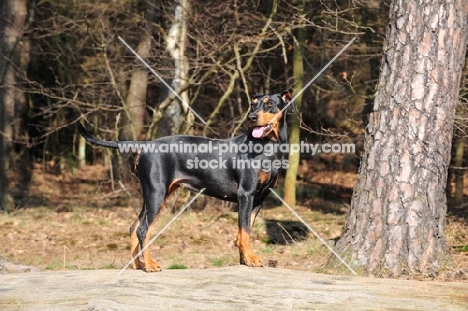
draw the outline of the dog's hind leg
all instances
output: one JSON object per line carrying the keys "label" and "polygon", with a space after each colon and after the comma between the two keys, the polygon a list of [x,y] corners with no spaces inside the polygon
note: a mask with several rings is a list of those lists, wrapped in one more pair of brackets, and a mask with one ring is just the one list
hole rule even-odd
{"label": "dog's hind leg", "polygon": [[[138,237],[136,233],[138,227],[139,227],[141,220],[144,216],[146,208],[145,207],[145,203],[143,202],[142,210],[141,211],[138,217],[132,225],[129,230],[130,231],[131,241],[130,250],[132,261],[132,268],[135,269],[144,269],[144,263],[140,261],[139,257],[135,258],[140,250]],[[134,258],[136,259],[134,261],[133,258]]]}
{"label": "dog's hind leg", "polygon": [[147,272],[158,272],[161,270],[158,262],[152,260],[148,245],[150,238],[151,230],[160,211],[165,204],[166,199],[171,195],[173,191],[180,186],[174,182],[168,185],[161,183],[156,183],[149,185],[144,185],[146,186],[143,190],[146,211],[142,218],[138,227],[136,230],[136,234],[140,244],[141,249],[146,248],[143,252],[144,264],[144,270]]}
{"label": "dog's hind leg", "polygon": [[143,216],[143,218],[139,220],[140,224],[136,230],[136,234],[138,238],[141,249],[146,248],[143,252],[144,265],[143,269],[147,272],[158,272],[161,270],[158,262],[152,260],[150,252],[149,247],[147,247],[149,241],[151,230],[155,222],[156,218],[160,211],[164,203],[165,197],[164,193],[166,189],[151,189],[151,191],[144,191],[142,192],[146,192],[145,197],[146,212]]}

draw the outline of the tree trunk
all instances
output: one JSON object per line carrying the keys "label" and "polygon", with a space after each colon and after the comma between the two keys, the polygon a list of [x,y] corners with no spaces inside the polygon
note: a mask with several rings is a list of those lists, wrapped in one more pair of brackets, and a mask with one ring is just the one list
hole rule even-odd
{"label": "tree trunk", "polygon": [[[142,67],[141,69],[138,69],[133,72],[132,76],[126,101],[126,110],[130,125],[130,135],[124,135],[133,140],[138,140],[144,125],[146,106],[146,97],[148,82],[148,71],[146,67]],[[151,47],[151,33],[145,32],[136,50],[138,55],[145,59],[150,55]]]}
{"label": "tree trunk", "polygon": [[18,59],[17,53],[22,45],[21,39],[26,18],[27,12],[27,4],[26,0],[8,0],[1,2],[0,7],[0,111],[0,210],[8,211],[13,209],[13,201],[9,191],[9,182],[7,173],[9,168],[9,155],[13,138],[13,123],[15,111],[15,89],[16,79],[15,75],[18,64],[14,64]]}
{"label": "tree trunk", "polygon": [[78,168],[83,168],[86,164],[86,139],[81,135],[79,135],[78,140],[78,149],[77,156],[78,164]]}
{"label": "tree trunk", "polygon": [[[174,13],[174,22],[170,29],[166,38],[166,48],[174,60],[174,78],[171,85],[174,90],[178,89],[182,85],[186,83],[188,79],[188,68],[189,66],[187,57],[185,55],[187,35],[187,12],[189,8],[189,0],[178,0]],[[178,99],[175,99],[170,106],[166,109],[165,114],[171,121],[173,127],[171,133],[172,134],[176,134],[183,130],[184,127],[187,132],[193,124],[194,118],[193,114],[189,112],[187,106]],[[187,90],[178,95],[188,104],[189,100]],[[183,125],[185,121],[187,124]],[[186,114],[188,117],[186,120]]]}
{"label": "tree trunk", "polygon": [[[300,162],[300,153],[290,153],[288,158],[289,164],[285,177],[284,188],[284,201],[291,206],[296,206],[296,187],[298,170]],[[295,84],[295,89],[299,92],[304,86],[304,80],[303,82],[304,75],[303,56],[301,50],[306,38],[306,33],[305,29],[298,29],[297,34],[297,43],[293,53],[293,72]],[[290,124],[289,137],[289,144],[300,144],[300,125],[297,117],[293,117]],[[300,111],[302,100],[302,94],[295,99],[297,111]],[[303,3],[301,5],[303,8]]]}
{"label": "tree trunk", "polygon": [[[465,58],[467,30],[467,10],[466,1],[428,1],[405,0],[392,2],[377,95],[367,129],[363,155],[357,184],[354,190],[350,211],[335,249],[360,273],[387,276],[415,273],[434,273],[443,268],[452,265],[444,233],[446,208],[446,195],[445,191],[450,155],[455,108],[458,101],[461,73]],[[338,263],[332,258],[329,264]]]}
{"label": "tree trunk", "polygon": [[[29,153],[29,148],[27,144],[29,141],[29,135],[27,126],[28,122],[29,98],[25,91],[28,86],[28,69],[30,62],[31,43],[28,37],[22,37],[20,43],[15,47],[16,81],[14,111],[13,136],[14,141],[15,163],[12,163],[14,169],[19,175],[17,197],[26,198],[28,194],[31,177],[31,173],[32,165]],[[19,22],[21,22],[24,28],[28,27],[31,22],[33,7],[29,8],[29,13],[27,10],[26,0],[24,0],[18,14],[20,14]],[[26,15],[29,15],[29,21],[26,20]]]}
{"label": "tree trunk", "polygon": [[[148,86],[148,70],[139,60],[135,60],[138,64],[139,68],[133,71],[130,82],[124,108],[126,115],[125,121],[127,126],[123,132],[123,140],[143,140],[142,133],[145,122],[146,108],[146,98]],[[145,1],[146,9],[145,13],[146,23],[146,29],[142,31],[142,37],[135,51],[141,58],[146,59],[150,56],[152,45],[152,24],[155,11],[157,8],[157,2],[150,0]],[[129,177],[129,171],[124,168],[124,163],[131,163],[133,160],[133,156],[129,154],[116,153],[111,156],[112,168],[111,167],[112,180],[128,179]],[[119,133],[117,127],[115,132]],[[112,189],[114,186],[113,181],[112,182]]]}
{"label": "tree trunk", "polygon": [[[139,69],[134,71],[132,75],[125,106],[128,119],[130,130],[125,133],[126,138],[133,140],[142,140],[141,135],[145,123],[146,107],[146,98],[148,86],[148,69],[141,65]],[[150,55],[152,46],[152,35],[158,31],[156,25],[160,23],[160,2],[157,0],[145,0],[145,16],[146,26],[140,42],[136,50],[137,54],[146,60]]]}

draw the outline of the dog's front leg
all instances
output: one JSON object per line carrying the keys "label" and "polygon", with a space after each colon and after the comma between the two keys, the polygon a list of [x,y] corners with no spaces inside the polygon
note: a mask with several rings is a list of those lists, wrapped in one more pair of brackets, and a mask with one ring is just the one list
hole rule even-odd
{"label": "dog's front leg", "polygon": [[238,218],[238,225],[239,229],[236,244],[238,246],[240,255],[240,263],[248,266],[257,267],[263,266],[261,258],[254,254],[251,248],[250,243],[251,222],[253,202],[254,200],[253,196],[249,194],[243,193],[238,196],[239,207]]}

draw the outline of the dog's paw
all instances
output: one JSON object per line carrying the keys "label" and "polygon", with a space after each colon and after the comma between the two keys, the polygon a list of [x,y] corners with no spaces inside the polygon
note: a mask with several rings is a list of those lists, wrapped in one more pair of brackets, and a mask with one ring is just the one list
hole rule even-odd
{"label": "dog's paw", "polygon": [[244,254],[244,255],[241,259],[241,263],[250,267],[263,267],[263,263],[261,258],[260,257],[253,254],[247,254],[249,255]]}
{"label": "dog's paw", "polygon": [[145,266],[144,271],[147,272],[160,272],[161,270],[159,263],[152,260],[146,263],[145,262]]}

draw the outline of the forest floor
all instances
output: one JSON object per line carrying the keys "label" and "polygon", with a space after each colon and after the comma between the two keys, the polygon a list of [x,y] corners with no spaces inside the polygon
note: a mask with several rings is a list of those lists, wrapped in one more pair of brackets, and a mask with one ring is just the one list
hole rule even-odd
{"label": "forest floor", "polygon": [[[0,247],[0,258],[12,262],[36,267],[42,270],[65,270],[120,269],[128,263],[130,243],[128,229],[138,215],[141,200],[137,183],[115,184],[113,190],[105,169],[100,164],[59,174],[43,173],[44,169],[38,165],[34,169],[29,196],[22,207],[9,214],[0,214],[0,236],[2,240]],[[162,269],[198,269],[239,265],[238,251],[233,242],[237,234],[237,214],[234,209],[236,205],[201,196],[149,247],[154,259],[160,261]],[[255,223],[251,238],[252,246],[255,252],[262,257],[266,266],[324,273],[343,274],[343,266],[336,271],[323,268],[330,255],[329,250],[286,208],[281,205],[273,196],[269,196]],[[328,172],[321,170],[320,173],[310,175],[297,185],[301,203],[294,209],[322,238],[332,244],[339,235],[348,209],[356,173]],[[446,233],[453,259],[457,266],[456,270],[446,271],[436,278],[440,280],[468,280],[468,215],[448,215]],[[152,232],[153,236],[173,218],[175,212],[179,211],[192,193],[182,190],[177,192],[173,199],[162,212]],[[411,278],[424,279],[429,277],[422,275]],[[278,187],[277,191],[281,194],[282,188]]]}

